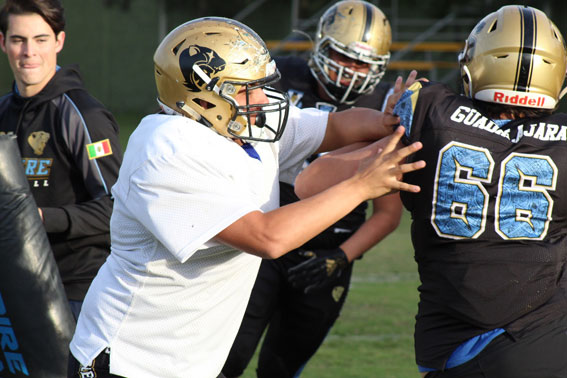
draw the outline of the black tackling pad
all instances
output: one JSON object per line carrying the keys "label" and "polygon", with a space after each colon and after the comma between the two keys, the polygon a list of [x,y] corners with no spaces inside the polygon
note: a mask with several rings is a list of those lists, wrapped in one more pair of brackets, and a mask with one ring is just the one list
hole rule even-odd
{"label": "black tackling pad", "polygon": [[67,364],[69,353],[68,345],[74,331],[74,322],[52,251],[27,180],[22,167],[22,160],[15,137],[7,135],[0,135],[0,336],[0,376],[4,378],[13,377],[65,377],[67,373]]}

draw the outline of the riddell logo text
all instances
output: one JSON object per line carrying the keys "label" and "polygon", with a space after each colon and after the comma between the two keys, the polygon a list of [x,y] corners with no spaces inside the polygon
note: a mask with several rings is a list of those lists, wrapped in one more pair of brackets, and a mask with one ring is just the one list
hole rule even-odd
{"label": "riddell logo text", "polygon": [[542,108],[546,99],[542,96],[535,98],[531,97],[528,95],[524,95],[522,96],[518,95],[510,96],[505,94],[501,92],[494,92],[494,99],[493,97],[494,102],[498,102],[508,104],[514,104]]}

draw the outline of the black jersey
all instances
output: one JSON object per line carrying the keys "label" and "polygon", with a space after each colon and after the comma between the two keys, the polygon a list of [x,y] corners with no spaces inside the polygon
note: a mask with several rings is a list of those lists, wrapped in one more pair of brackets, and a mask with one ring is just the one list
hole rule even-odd
{"label": "black jersey", "polygon": [[[360,96],[353,104],[349,105],[321,99],[318,93],[318,83],[312,74],[306,61],[296,56],[275,57],[276,64],[281,74],[281,79],[275,84],[276,88],[288,93],[291,104],[300,108],[317,108],[328,112],[340,111],[354,107],[363,107],[381,110],[391,85],[386,83],[380,83],[371,94]],[[367,203],[364,202],[343,218],[319,235],[307,243],[304,247],[309,249],[332,248],[337,247],[337,239],[342,240],[349,236],[365,222],[366,216]],[[293,186],[280,182],[280,198],[281,206],[297,201],[298,199],[294,192]],[[311,157],[307,163],[316,157]],[[341,239],[340,235],[345,235]]]}
{"label": "black jersey", "polygon": [[[61,275],[68,299],[82,301],[93,279],[110,252],[110,235],[109,222],[113,205],[110,191],[117,178],[122,158],[122,151],[119,141],[119,127],[111,113],[97,100],[85,91],[77,65],[62,66],[45,87],[37,95],[27,98],[21,97],[16,89],[15,82],[12,92],[0,98],[0,134],[16,135],[24,168],[35,203],[43,210],[43,222]],[[106,152],[98,156],[92,156],[89,150],[98,146]]]}
{"label": "black jersey", "polygon": [[562,289],[567,251],[566,232],[567,204],[567,148],[567,114],[557,114],[535,119],[524,119],[499,125],[484,114],[472,99],[452,93],[445,85],[417,82],[405,93],[395,110],[406,127],[407,142],[421,141],[424,148],[415,154],[415,160],[426,160],[426,168],[404,176],[404,181],[422,186],[419,194],[401,193],[403,203],[412,215],[412,240],[421,281],[419,310],[416,319],[415,346],[418,365],[442,369],[446,360],[458,345],[470,338],[495,328],[504,328],[512,334],[521,334],[522,328],[533,326],[566,311],[566,301]]}

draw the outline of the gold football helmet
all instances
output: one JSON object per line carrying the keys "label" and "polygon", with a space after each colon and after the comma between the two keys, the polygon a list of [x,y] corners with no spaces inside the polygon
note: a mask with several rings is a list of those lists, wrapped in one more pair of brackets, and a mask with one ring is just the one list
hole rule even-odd
{"label": "gold football helmet", "polygon": [[560,32],[546,14],[535,8],[525,6],[512,5],[502,7],[497,11],[488,15],[478,23],[469,36],[459,58],[465,94],[469,97],[488,102],[542,109],[554,109],[565,92],[560,90],[565,79],[567,58],[565,42]]}
{"label": "gold football helmet", "polygon": [[[267,86],[279,80],[280,75],[263,41],[252,29],[241,23],[230,19],[215,17],[206,17],[187,22],[170,32],[159,45],[154,55],[155,76],[158,94],[158,101],[165,112],[184,115],[213,128],[221,135],[245,140],[273,142],[281,138],[287,119],[289,104],[288,95]],[[268,104],[249,104],[249,95],[251,91],[260,87],[268,98]],[[240,105],[234,98],[241,90],[246,90],[246,103]],[[255,117],[255,125],[250,121]]]}
{"label": "gold football helmet", "polygon": [[[383,76],[390,58],[391,34],[391,28],[388,20],[380,9],[373,5],[364,1],[348,0],[338,2],[329,8],[319,20],[314,49],[311,56],[310,65],[312,73],[332,99],[341,103],[353,103],[358,96],[372,92]],[[354,60],[369,64],[370,69],[368,73],[362,73],[339,64],[330,57],[330,49]],[[334,81],[328,74],[334,70]],[[344,84],[345,78],[350,79],[349,84]]]}

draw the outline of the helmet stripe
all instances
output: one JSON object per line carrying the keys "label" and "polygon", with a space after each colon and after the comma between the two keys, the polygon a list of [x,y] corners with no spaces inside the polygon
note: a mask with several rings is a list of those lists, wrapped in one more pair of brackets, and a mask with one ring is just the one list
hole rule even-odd
{"label": "helmet stripe", "polygon": [[533,71],[535,46],[537,29],[535,12],[531,8],[525,7],[518,7],[521,15],[521,30],[522,38],[518,61],[514,90],[518,91],[527,92],[530,86]]}
{"label": "helmet stripe", "polygon": [[373,10],[370,4],[365,4],[365,25],[362,37],[361,36],[361,41],[364,42],[368,42],[372,36],[371,27],[372,29],[373,15]]}

